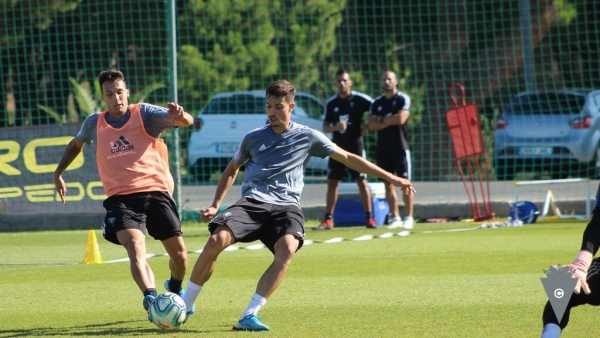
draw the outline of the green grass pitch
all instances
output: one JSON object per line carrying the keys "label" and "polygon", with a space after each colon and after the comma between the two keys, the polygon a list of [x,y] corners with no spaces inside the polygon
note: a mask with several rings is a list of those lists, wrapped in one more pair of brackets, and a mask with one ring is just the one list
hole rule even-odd
{"label": "green grass pitch", "polygon": [[[372,230],[361,227],[346,227],[320,233],[309,229],[318,222],[307,222],[306,238],[315,241],[297,253],[283,283],[258,315],[272,330],[258,334],[231,331],[253,293],[259,277],[273,259],[268,249],[250,250],[244,249],[222,253],[212,278],[206,285],[196,303],[197,311],[183,327],[163,332],[147,321],[142,305],[142,295],[131,278],[127,262],[100,264],[78,264],[84,257],[88,230],[0,233],[0,337],[94,337],[107,336],[136,337],[154,336],[185,337],[383,337],[540,337],[542,309],[547,299],[540,281],[549,265],[570,263],[579,248],[586,222],[545,222],[516,228],[476,229],[470,223],[416,224],[412,234],[406,237],[394,236],[385,239],[380,236],[391,231],[384,228]],[[562,337],[599,337],[598,307],[584,306],[573,310],[570,323]],[[190,260],[190,271],[198,256],[194,251],[202,248],[208,236],[205,224],[185,224],[183,229]],[[104,240],[99,229],[96,233],[102,259],[108,261],[126,258],[125,250]],[[149,259],[155,273],[158,292],[163,291],[162,282],[169,277],[167,256],[160,255]],[[148,253],[165,254],[160,242],[149,240]],[[336,243],[323,243],[334,236],[346,239]],[[370,240],[352,240],[368,234],[376,235]],[[466,231],[446,232],[452,229],[471,229]]]}

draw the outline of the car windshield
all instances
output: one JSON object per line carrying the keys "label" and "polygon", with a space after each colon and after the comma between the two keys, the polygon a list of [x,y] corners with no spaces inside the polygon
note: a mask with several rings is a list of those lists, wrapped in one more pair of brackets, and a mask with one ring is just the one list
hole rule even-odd
{"label": "car windshield", "polygon": [[235,95],[237,96],[219,98],[213,99],[205,108],[202,113],[204,115],[229,114],[244,114],[248,115],[253,114],[265,114],[265,102],[264,98],[246,95]]}
{"label": "car windshield", "polygon": [[524,95],[516,97],[507,108],[505,113],[515,115],[549,115],[572,114],[579,114],[582,109],[585,102],[585,97],[580,95],[565,93],[538,93],[534,94]]}

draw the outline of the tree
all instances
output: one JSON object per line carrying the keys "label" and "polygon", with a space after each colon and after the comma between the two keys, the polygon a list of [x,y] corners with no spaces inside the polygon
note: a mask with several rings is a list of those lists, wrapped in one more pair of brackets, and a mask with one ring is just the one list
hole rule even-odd
{"label": "tree", "polygon": [[[133,93],[144,90],[150,84],[166,80],[168,76],[166,9],[164,1],[154,1],[134,0],[123,2],[113,9],[102,2],[77,0],[27,1],[13,0],[8,6],[6,2],[0,8],[3,18],[10,18],[1,23],[0,37],[2,52],[0,81],[4,82],[4,90],[13,94],[17,125],[26,123],[39,124],[55,123],[55,119],[38,107],[43,106],[50,107],[62,115],[68,110],[67,102],[71,89],[70,77],[79,83],[95,81],[99,71],[111,68],[123,69]],[[166,101],[166,95],[156,100]]]}
{"label": "tree", "polygon": [[[467,88],[469,101],[480,105],[488,98],[502,89],[517,75],[523,64],[523,56],[518,1],[500,1],[496,2],[431,0],[421,2],[417,5],[406,1],[400,4],[393,0],[383,0],[376,7],[369,1],[354,1],[345,16],[348,20],[341,29],[353,32],[353,36],[367,36],[360,44],[354,44],[354,48],[342,46],[344,53],[350,55],[360,55],[359,50],[367,50],[377,59],[375,71],[369,69],[374,64],[361,65],[358,59],[356,63],[371,74],[372,84],[383,68],[397,62],[405,68],[410,67],[413,73],[409,87],[417,87],[423,85],[425,89],[425,105],[419,134],[413,148],[414,158],[418,158],[419,164],[415,169],[415,178],[429,180],[440,180],[455,170],[452,146],[445,119],[445,112],[453,106],[449,93],[451,83],[460,82]],[[533,48],[537,47],[546,36],[556,20],[558,9],[551,0],[531,0],[531,27]],[[395,9],[385,11],[381,8]]]}
{"label": "tree", "polygon": [[309,5],[304,1],[286,1],[278,2],[255,0],[209,0],[205,1],[191,1],[180,8],[180,31],[183,40],[179,56],[179,87],[184,103],[206,102],[215,93],[223,91],[254,89],[261,89],[276,78],[287,78],[300,88],[306,90],[320,80],[317,62],[322,62],[333,50],[336,44],[335,29],[341,22],[341,11],[346,1],[313,0]]}
{"label": "tree", "polygon": [[[42,36],[42,32],[52,25],[54,16],[58,14],[73,11],[82,0],[52,1],[25,1],[13,0],[0,4],[0,17],[11,19],[1,21],[0,36],[0,51],[2,56],[0,70],[0,82],[4,83],[3,89],[13,94],[16,115],[12,118],[17,126],[25,123],[40,124],[51,123],[51,119],[46,117],[44,113],[36,108],[34,102],[39,101],[46,102],[49,98],[45,90],[46,86],[45,76],[48,67],[44,60],[44,53],[48,47]],[[8,121],[8,116],[0,116],[0,122]]]}

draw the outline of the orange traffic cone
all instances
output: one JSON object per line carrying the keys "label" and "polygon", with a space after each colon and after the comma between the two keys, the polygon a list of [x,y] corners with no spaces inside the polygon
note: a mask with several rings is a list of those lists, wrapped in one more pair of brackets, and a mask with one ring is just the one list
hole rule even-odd
{"label": "orange traffic cone", "polygon": [[88,234],[88,238],[87,243],[84,259],[81,263],[86,264],[98,264],[107,263],[104,261],[102,261],[96,237],[94,230],[90,230]]}

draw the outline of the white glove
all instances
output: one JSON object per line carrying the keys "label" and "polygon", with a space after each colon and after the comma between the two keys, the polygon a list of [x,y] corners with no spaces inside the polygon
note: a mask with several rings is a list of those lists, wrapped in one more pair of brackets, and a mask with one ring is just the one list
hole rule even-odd
{"label": "white glove", "polygon": [[593,254],[585,250],[581,250],[577,255],[574,260],[570,267],[570,271],[572,271],[572,277],[578,279],[576,286],[575,284],[574,292],[578,295],[583,287],[585,294],[590,294],[591,291],[587,282],[587,273],[593,259]]}

